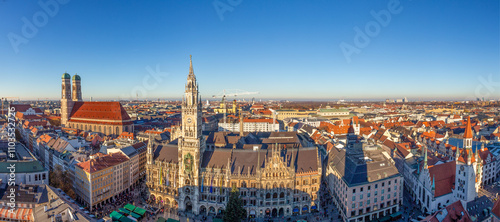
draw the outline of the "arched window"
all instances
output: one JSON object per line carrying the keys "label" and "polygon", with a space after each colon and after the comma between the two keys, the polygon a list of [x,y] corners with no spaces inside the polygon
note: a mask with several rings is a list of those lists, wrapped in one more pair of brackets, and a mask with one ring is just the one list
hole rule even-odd
{"label": "arched window", "polygon": [[268,193],[266,195],[266,199],[270,199],[271,195],[272,194]]}
{"label": "arched window", "polygon": [[115,134],[118,135],[120,134],[119,129],[119,127],[116,127],[116,131]]}

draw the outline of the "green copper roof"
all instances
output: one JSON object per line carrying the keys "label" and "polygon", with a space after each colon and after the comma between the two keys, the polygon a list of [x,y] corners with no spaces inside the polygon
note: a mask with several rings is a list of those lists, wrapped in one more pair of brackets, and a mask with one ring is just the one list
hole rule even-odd
{"label": "green copper roof", "polygon": [[0,173],[10,173],[10,169],[7,167],[12,166],[9,164],[15,164],[15,173],[30,173],[46,171],[42,165],[39,161],[15,161],[13,162],[0,162]]}
{"label": "green copper roof", "polygon": [[75,74],[72,79],[75,80],[81,80],[80,76],[76,74]]}
{"label": "green copper roof", "polygon": [[71,78],[70,74],[66,73],[65,72],[62,76],[62,79],[71,79]]}

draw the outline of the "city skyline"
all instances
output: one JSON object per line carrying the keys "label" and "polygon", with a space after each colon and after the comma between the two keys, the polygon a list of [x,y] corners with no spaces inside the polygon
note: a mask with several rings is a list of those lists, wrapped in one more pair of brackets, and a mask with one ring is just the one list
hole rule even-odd
{"label": "city skyline", "polygon": [[[0,23],[2,53],[0,59],[5,62],[0,68],[4,80],[0,85],[1,96],[19,96],[22,100],[42,98],[60,99],[60,76],[66,71],[72,75],[76,73],[82,77],[83,100],[135,99],[138,93],[140,99],[181,99],[184,79],[189,67],[189,54],[193,55],[194,71],[201,85],[200,90],[201,98],[211,100],[225,89],[238,89],[261,93],[237,98],[308,100],[379,100],[405,98],[411,100],[468,100],[477,98],[498,99],[500,94],[499,17],[499,3],[495,1],[483,2],[456,2],[448,1],[433,3],[414,1],[389,1],[360,4],[341,2],[323,2],[313,5],[296,2],[270,2],[263,8],[264,2],[240,1],[233,5],[222,1],[193,4],[175,1],[114,4],[110,2],[87,2],[69,1],[65,4],[55,1],[28,2],[7,1],[0,3],[0,13],[7,23]],[[31,24],[37,31],[27,32],[27,24]]]}

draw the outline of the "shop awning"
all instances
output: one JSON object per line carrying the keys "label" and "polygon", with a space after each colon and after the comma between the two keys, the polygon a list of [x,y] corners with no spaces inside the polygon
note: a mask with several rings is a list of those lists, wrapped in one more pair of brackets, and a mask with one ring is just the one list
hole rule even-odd
{"label": "shop awning", "polygon": [[118,212],[114,211],[110,214],[110,216],[112,219],[113,220],[119,220],[123,215]]}
{"label": "shop awning", "polygon": [[125,214],[129,214],[132,213],[128,210],[123,208],[119,208],[119,211],[125,213]]}
{"label": "shop awning", "polygon": [[146,213],[146,210],[142,208],[138,207],[137,206],[133,212],[138,214],[142,216]]}
{"label": "shop awning", "polygon": [[393,218],[397,217],[402,216],[402,212],[400,211],[399,211],[391,215],[389,216]]}
{"label": "shop awning", "polygon": [[125,216],[122,217],[118,220],[121,222],[135,222],[133,220]]}
{"label": "shop awning", "polygon": [[135,206],[131,204],[128,204],[124,206],[124,208],[130,211],[134,211],[134,210],[136,207]]}
{"label": "shop awning", "polygon": [[392,218],[390,216],[386,216],[382,218],[380,218],[380,222],[383,222],[388,221]]}
{"label": "shop awning", "polygon": [[141,215],[131,212],[130,215],[131,216],[137,219],[141,218]]}

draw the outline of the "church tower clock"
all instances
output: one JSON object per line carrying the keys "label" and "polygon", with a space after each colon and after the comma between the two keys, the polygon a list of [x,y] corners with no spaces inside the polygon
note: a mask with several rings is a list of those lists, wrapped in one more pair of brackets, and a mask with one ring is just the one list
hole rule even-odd
{"label": "church tower clock", "polygon": [[190,64],[189,73],[185,89],[185,95],[182,102],[182,134],[178,141],[179,157],[179,161],[180,165],[179,170],[179,210],[189,212],[198,213],[199,187],[201,181],[199,177],[200,165],[205,145],[202,138],[201,128],[202,120],[202,114],[201,101],[199,97],[198,87],[193,69],[192,61],[190,55]]}

